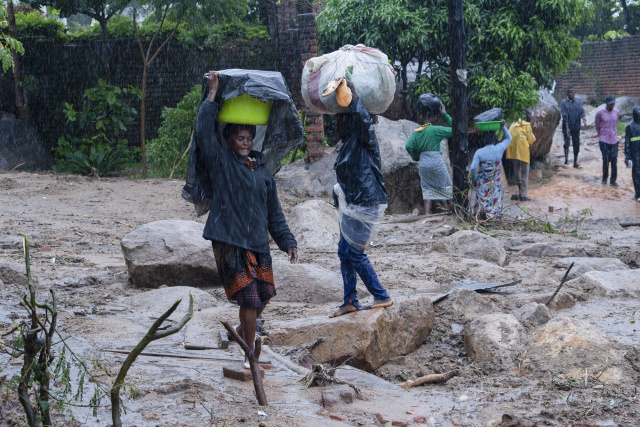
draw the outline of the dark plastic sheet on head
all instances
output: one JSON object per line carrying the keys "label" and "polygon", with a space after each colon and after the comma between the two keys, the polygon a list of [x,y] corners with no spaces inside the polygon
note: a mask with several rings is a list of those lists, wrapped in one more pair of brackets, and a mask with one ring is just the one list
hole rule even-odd
{"label": "dark plastic sheet on head", "polygon": [[474,117],[474,122],[480,122],[501,121],[502,119],[502,108],[494,108],[484,112]]}
{"label": "dark plastic sheet on head", "polygon": [[[267,167],[273,175],[279,170],[281,161],[293,148],[302,143],[304,136],[304,130],[285,80],[279,72],[268,71],[233,69],[219,71],[219,88],[215,98],[221,105],[225,100],[239,96],[244,93],[263,102],[273,101],[264,137],[260,151],[265,155]],[[182,191],[182,198],[194,204],[198,215],[204,215],[208,210],[213,190],[210,183],[203,182],[197,177],[207,175],[202,173],[204,166],[198,161],[195,149],[197,145],[197,135],[194,134],[194,142],[191,146],[186,178],[186,183]],[[203,78],[201,103],[206,99],[209,90],[206,78]],[[206,149],[206,146],[198,149]]]}
{"label": "dark plastic sheet on head", "polygon": [[423,115],[436,116],[439,114],[441,107],[441,101],[438,97],[430,93],[419,95],[417,102],[418,111]]}

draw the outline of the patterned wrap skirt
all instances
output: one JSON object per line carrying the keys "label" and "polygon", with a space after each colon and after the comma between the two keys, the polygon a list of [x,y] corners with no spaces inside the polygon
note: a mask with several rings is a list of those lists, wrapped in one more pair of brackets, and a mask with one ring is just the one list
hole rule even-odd
{"label": "patterned wrap skirt", "polygon": [[242,307],[261,308],[264,301],[268,300],[276,295],[272,267],[272,259],[269,253],[257,253],[226,243],[213,241],[212,245],[218,271],[227,297],[230,301],[234,301]]}
{"label": "patterned wrap skirt", "polygon": [[503,207],[503,186],[501,177],[502,169],[501,161],[484,161],[479,163],[477,178],[475,196],[472,211],[475,215],[482,208],[488,219],[499,215]]}
{"label": "patterned wrap skirt", "polygon": [[419,171],[423,200],[451,200],[453,196],[452,191],[452,181],[442,156],[442,153],[438,151],[425,151],[420,154],[419,161]]}

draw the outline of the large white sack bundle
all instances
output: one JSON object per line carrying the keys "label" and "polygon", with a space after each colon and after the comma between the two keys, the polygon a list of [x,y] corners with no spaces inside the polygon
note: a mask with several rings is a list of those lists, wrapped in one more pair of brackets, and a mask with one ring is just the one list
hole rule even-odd
{"label": "large white sack bundle", "polygon": [[387,55],[376,49],[359,44],[355,46],[346,45],[334,52],[309,59],[305,64],[302,75],[302,96],[308,108],[318,113],[329,114],[345,113],[349,108],[339,106],[336,100],[336,91],[326,97],[321,96],[330,81],[345,77],[351,80],[364,106],[370,114],[382,114],[389,106],[393,100],[396,88],[395,77],[395,72],[389,63]]}

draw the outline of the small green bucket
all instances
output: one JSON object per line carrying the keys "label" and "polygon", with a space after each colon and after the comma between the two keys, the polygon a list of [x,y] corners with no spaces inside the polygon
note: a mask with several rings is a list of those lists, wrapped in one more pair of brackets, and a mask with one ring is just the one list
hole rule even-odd
{"label": "small green bucket", "polygon": [[227,99],[224,103],[218,115],[217,120],[221,122],[241,124],[264,125],[268,123],[272,101],[262,102],[250,96],[246,93],[242,93],[239,97]]}
{"label": "small green bucket", "polygon": [[501,121],[489,121],[487,122],[478,122],[476,123],[477,127],[480,131],[492,131],[499,130],[501,127]]}

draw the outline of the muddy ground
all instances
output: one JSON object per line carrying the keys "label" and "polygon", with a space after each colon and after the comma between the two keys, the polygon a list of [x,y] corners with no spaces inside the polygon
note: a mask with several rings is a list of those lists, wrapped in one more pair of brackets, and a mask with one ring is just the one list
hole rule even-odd
{"label": "muddy ground", "polygon": [[[189,331],[153,343],[147,351],[196,356],[202,359],[141,356],[128,374],[135,391],[125,399],[128,411],[123,418],[124,425],[149,426],[253,425],[286,426],[380,425],[374,414],[381,413],[391,421],[419,422],[420,415],[433,426],[484,426],[508,412],[541,426],[585,423],[607,426],[640,426],[638,375],[630,375],[617,384],[605,384],[592,376],[580,383],[544,370],[523,373],[516,365],[479,364],[466,357],[461,331],[464,323],[447,299],[435,305],[436,323],[431,336],[413,353],[394,359],[373,372],[381,379],[357,373],[349,379],[361,387],[365,399],[327,411],[322,409],[321,388],[303,389],[298,374],[272,359],[275,368],[266,371],[265,390],[270,405],[263,409],[256,404],[252,385],[222,378],[222,366],[240,361],[235,345],[226,350],[185,350]],[[131,349],[155,318],[158,306],[146,315],[130,307],[153,304],[140,295],[150,290],[131,286],[120,247],[120,238],[145,223],[166,219],[203,221],[180,196],[182,180],[97,179],[52,173],[0,172],[0,261],[23,265],[21,250],[22,234],[29,234],[32,247],[32,272],[42,299],[51,288],[56,291],[60,312],[60,331],[72,348],[86,360],[98,360],[113,373],[126,357],[113,351]],[[484,264],[430,259],[428,251],[432,244],[453,230],[469,227],[448,215],[444,223],[398,222],[398,218],[387,218],[369,254],[382,281],[393,295],[416,293],[439,294],[465,279],[495,282],[523,281],[509,294],[484,296],[507,313],[522,296],[553,292],[565,270],[554,266],[554,257],[521,256],[518,250],[530,243],[548,243],[563,250],[565,256],[615,257],[634,270],[640,266],[640,227],[621,228],[619,222],[640,222],[640,204],[634,201],[630,174],[619,157],[619,188],[600,184],[600,154],[593,130],[583,133],[582,169],[562,168],[560,141],[557,137],[540,182],[529,185],[532,202],[518,203],[509,200],[516,187],[507,188],[505,198],[511,216],[524,218],[486,229],[506,247],[510,260],[508,266],[491,268]],[[594,323],[621,344],[639,346],[640,320],[637,299],[593,298],[580,299],[574,307],[554,312],[554,316],[568,316]],[[11,361],[4,353],[0,357],[0,425],[24,425],[17,399],[7,381],[18,372],[21,359]],[[104,398],[95,418],[87,407],[72,407],[54,413],[58,425],[110,425],[109,400]],[[270,321],[330,313],[335,306],[285,303],[275,300],[265,313],[267,330]],[[0,283],[0,327],[25,316],[18,303],[26,288],[7,279]],[[446,383],[403,390],[394,385],[426,374],[444,372],[458,368],[461,374]],[[202,289],[211,296],[210,305],[215,319],[235,322],[237,309],[226,302],[220,288]],[[334,251],[306,251],[300,247],[300,261],[339,271],[339,264]],[[191,330],[215,344],[220,326],[212,320],[209,329]],[[281,191],[282,203],[286,213],[305,200]],[[276,351],[297,358],[305,349],[271,348]],[[102,381],[111,381],[101,368],[91,369]],[[92,387],[88,381],[82,403],[87,406]],[[330,413],[344,415],[344,420],[332,419]],[[555,233],[544,233],[548,221]],[[341,283],[336,283],[336,293],[341,293]]]}

